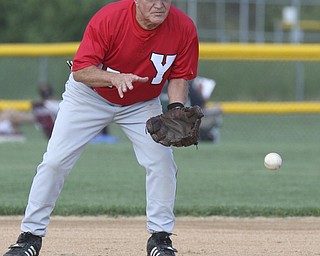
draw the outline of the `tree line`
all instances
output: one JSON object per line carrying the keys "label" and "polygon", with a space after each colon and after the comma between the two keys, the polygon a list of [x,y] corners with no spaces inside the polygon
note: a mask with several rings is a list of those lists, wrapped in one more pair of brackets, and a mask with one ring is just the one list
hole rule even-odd
{"label": "tree line", "polygon": [[2,0],[0,3],[0,43],[24,43],[61,42],[80,41],[87,23],[95,12],[112,0],[55,0],[51,1],[37,0]]}
{"label": "tree line", "polygon": [[[94,13],[103,6],[116,0],[16,0],[0,0],[0,43],[17,43],[21,42],[30,43],[55,42],[61,42],[80,41],[86,25]],[[207,0],[199,1],[197,23],[198,28],[203,28],[208,29],[216,25],[216,5]],[[270,34],[275,30],[275,24],[281,20],[281,15],[284,4],[267,4],[266,7],[264,21],[264,30]],[[230,29],[230,35],[239,29],[240,1],[225,5],[226,11],[225,23],[226,29]],[[306,4],[301,6],[300,18],[303,20],[319,20],[320,5],[308,5]],[[255,32],[256,20],[255,5],[250,5],[249,22],[249,29]],[[186,4],[188,0],[173,0],[173,4],[177,4],[179,8],[186,12]],[[311,31],[318,34],[318,31]]]}

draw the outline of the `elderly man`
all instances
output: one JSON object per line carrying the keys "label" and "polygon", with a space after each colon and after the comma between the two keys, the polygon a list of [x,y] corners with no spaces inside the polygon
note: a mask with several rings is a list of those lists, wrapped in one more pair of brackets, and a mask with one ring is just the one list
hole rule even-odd
{"label": "elderly man", "polygon": [[[154,142],[149,134],[145,132],[146,121],[151,117],[163,113],[159,96],[166,81],[168,81],[168,109],[184,107],[188,94],[188,80],[196,78],[198,63],[198,39],[193,21],[171,4],[171,0],[123,0],[106,5],[94,15],[87,26],[81,43],[73,61],[72,71],[70,75],[48,147],[42,162],[38,167],[29,195],[28,205],[21,226],[22,233],[4,256],[38,256],[44,235],[45,236],[50,217],[63,186],[64,180],[82,153],[86,144],[106,126],[112,123],[118,124],[131,141],[137,160],[146,169],[147,229],[151,235],[147,242],[147,256],[174,256],[176,251],[172,246],[170,236],[174,227],[174,207],[176,192],[177,167],[173,159],[172,149]],[[113,165],[107,164],[109,169]]]}

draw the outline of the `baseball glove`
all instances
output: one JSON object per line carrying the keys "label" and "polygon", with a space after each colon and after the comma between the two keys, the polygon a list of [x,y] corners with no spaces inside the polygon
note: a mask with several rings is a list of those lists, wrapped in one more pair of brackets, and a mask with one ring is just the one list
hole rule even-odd
{"label": "baseball glove", "polygon": [[154,141],[161,144],[165,146],[185,147],[198,144],[199,134],[201,119],[204,116],[199,106],[193,106],[189,107],[174,108],[170,109],[165,113],[151,118],[146,122],[146,128],[152,137]]}

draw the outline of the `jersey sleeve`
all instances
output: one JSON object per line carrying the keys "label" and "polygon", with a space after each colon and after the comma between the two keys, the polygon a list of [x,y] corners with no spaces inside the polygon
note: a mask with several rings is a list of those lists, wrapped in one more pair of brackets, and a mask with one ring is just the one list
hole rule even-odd
{"label": "jersey sleeve", "polygon": [[99,66],[103,61],[105,55],[107,51],[107,36],[106,38],[107,21],[103,19],[102,15],[98,12],[89,22],[84,33],[83,38],[75,55],[73,62],[72,71],[76,71],[90,66]]}
{"label": "jersey sleeve", "polygon": [[182,78],[186,80],[190,80],[194,79],[197,75],[198,66],[199,52],[199,43],[198,38],[195,27],[192,23],[187,32],[182,34],[186,35],[183,40],[183,43],[172,68],[171,73],[168,79],[175,79]]}

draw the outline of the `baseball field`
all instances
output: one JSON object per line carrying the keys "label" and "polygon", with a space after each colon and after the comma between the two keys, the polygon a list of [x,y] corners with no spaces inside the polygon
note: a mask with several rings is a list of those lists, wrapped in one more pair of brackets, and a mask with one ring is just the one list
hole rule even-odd
{"label": "baseball field", "polygon": [[[314,114],[262,115],[228,115],[223,116],[220,139],[216,144],[200,142],[199,147],[173,149],[179,169],[176,207],[177,223],[175,231],[177,235],[172,238],[181,255],[229,255],[233,256],[262,255],[320,255],[320,246],[318,242],[320,235],[319,143],[320,139],[318,129],[320,122],[318,115]],[[144,170],[136,162],[130,143],[116,126],[111,126],[111,132],[121,140],[118,144],[89,144],[86,150],[67,179],[64,189],[58,202],[44,244],[42,255],[145,255],[145,245],[148,235],[145,231],[145,201]],[[0,168],[0,224],[2,233],[1,246],[1,253],[15,240],[19,230],[19,224],[26,204],[27,196],[36,165],[40,162],[46,146],[46,141],[41,133],[32,126],[23,127],[28,139],[25,143],[6,143],[0,144],[1,163]],[[276,151],[283,156],[283,165],[279,171],[267,171],[263,165],[263,159],[266,153]]]}
{"label": "baseball field", "polygon": [[[309,114],[299,115],[291,114],[287,115],[224,115],[219,142],[213,143],[200,142],[199,147],[174,148],[174,156],[179,167],[176,209],[177,215],[208,216],[214,215],[235,216],[320,216],[319,158],[320,152],[319,144],[320,140],[318,129],[320,122],[318,115]],[[130,142],[116,126],[110,126],[111,133],[120,139],[119,144],[89,144],[85,151],[66,181],[64,189],[58,202],[54,213],[60,215],[128,215],[132,216],[144,214],[145,202],[145,172],[136,161]],[[1,163],[0,168],[0,215],[22,214],[35,168],[41,160],[46,144],[43,134],[30,125],[24,128],[28,140],[24,143],[6,143],[0,144]],[[273,151],[280,153],[283,158],[283,165],[278,172],[266,170],[263,164],[265,154]]]}
{"label": "baseball field", "polygon": [[[312,217],[300,218],[249,218],[215,217],[198,218],[186,217],[178,217],[175,231],[177,235],[172,237],[174,245],[178,250],[177,256],[263,256],[306,256],[319,255],[320,249],[319,241],[320,231],[320,219]],[[112,218],[104,216],[94,217],[60,217],[54,216],[48,230],[48,235],[43,241],[42,256],[85,256],[89,255],[120,256],[128,255],[133,256],[146,256],[145,248],[148,235],[145,231],[145,217],[124,217]],[[0,217],[1,235],[1,246],[0,253],[5,253],[5,247],[16,239],[21,217]]]}

